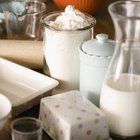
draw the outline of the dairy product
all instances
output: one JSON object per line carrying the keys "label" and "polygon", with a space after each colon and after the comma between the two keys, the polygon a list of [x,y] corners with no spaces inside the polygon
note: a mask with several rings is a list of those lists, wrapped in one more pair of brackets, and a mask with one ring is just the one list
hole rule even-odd
{"label": "dairy product", "polygon": [[40,109],[39,118],[43,123],[43,129],[55,140],[106,140],[109,136],[109,132],[107,120],[104,114],[93,104],[87,99],[81,95],[81,93],[77,91],[70,91],[62,94],[52,96],[44,98],[41,101]]}
{"label": "dairy product", "polygon": [[[45,65],[48,65],[49,70],[51,77],[55,78],[55,79],[59,80],[60,83],[56,91],[60,91],[77,90],[79,89],[79,56],[78,47],[81,43],[81,42],[89,40],[92,37],[93,33],[93,26],[95,23],[95,19],[93,18],[89,25],[84,23],[88,21],[82,22],[85,24],[81,25],[82,30],[77,30],[79,25],[77,21],[76,23],[76,18],[79,17],[79,19],[83,17],[88,17],[79,11],[78,11],[71,6],[68,6],[65,11],[64,13],[59,12],[55,13],[44,18],[44,24],[45,22],[44,31],[44,38],[43,36],[44,44],[44,60]],[[45,67],[44,68],[44,72],[46,72],[47,74]],[[54,18],[56,18],[55,22]],[[60,22],[58,22],[58,18]],[[84,27],[87,26],[87,28]]]}
{"label": "dairy product", "polygon": [[63,30],[71,30],[82,29],[86,27],[91,26],[93,23],[93,19],[94,21],[93,17],[88,16],[81,12],[77,9],[74,8],[74,6],[68,5],[65,10],[65,12],[62,12],[54,21],[50,21],[49,25],[54,28],[56,29]]}
{"label": "dairy product", "polygon": [[[128,74],[121,74],[120,77],[119,81],[115,82],[113,81],[114,77],[113,75],[109,77],[103,85],[101,93],[100,106],[101,110],[105,113],[108,119],[109,125],[111,132],[117,135],[129,137],[129,136],[133,136],[140,135],[140,90],[140,76],[136,75]],[[129,81],[133,81],[134,83],[131,82],[131,85]]]}

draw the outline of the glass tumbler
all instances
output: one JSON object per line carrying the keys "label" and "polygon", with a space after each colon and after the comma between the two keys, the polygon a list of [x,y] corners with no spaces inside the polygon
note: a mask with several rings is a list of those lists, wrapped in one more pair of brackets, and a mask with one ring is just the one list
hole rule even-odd
{"label": "glass tumbler", "polygon": [[42,140],[42,125],[41,121],[35,118],[31,117],[22,117],[24,118],[19,118],[14,120],[11,125],[12,136],[12,140]]}
{"label": "glass tumbler", "polygon": [[60,14],[61,16],[61,12],[54,12],[47,15],[43,16],[42,20],[43,30],[44,51],[44,73],[48,74],[52,77],[56,79],[60,82],[59,86],[56,89],[58,94],[58,92],[80,89],[79,88],[79,62],[79,57],[78,46],[79,46],[81,42],[86,41],[92,38],[93,34],[93,29],[95,24],[95,20],[93,17],[93,22],[89,27],[81,29],[73,30],[61,30],[53,28],[48,24],[50,21],[54,21]]}

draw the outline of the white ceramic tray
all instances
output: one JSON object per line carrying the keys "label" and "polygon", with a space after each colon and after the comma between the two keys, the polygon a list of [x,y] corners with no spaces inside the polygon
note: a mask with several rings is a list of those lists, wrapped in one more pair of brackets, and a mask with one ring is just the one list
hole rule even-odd
{"label": "white ceramic tray", "polygon": [[12,111],[11,115],[14,116],[15,116],[30,108],[39,103],[41,98],[44,97],[51,95],[52,89],[54,89],[59,83],[59,82],[52,78],[22,66],[10,61],[0,58],[0,93],[3,94],[8,97],[12,104]]}

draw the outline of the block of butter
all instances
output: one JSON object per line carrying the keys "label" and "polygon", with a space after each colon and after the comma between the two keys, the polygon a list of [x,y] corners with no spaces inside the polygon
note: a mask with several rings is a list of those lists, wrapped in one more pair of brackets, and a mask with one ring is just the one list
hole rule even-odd
{"label": "block of butter", "polygon": [[79,91],[69,91],[64,93],[58,94],[52,96],[46,97],[41,99],[39,118],[43,123],[43,128],[53,139],[58,140],[105,140],[109,138],[109,133],[108,124],[105,115],[91,102],[88,99],[81,95]]}

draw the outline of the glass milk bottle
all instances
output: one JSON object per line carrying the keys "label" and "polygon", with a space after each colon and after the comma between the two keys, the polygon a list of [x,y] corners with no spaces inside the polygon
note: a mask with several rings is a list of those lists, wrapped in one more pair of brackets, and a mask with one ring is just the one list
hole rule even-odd
{"label": "glass milk bottle", "polygon": [[131,137],[135,136],[140,135],[140,1],[118,1],[109,5],[109,11],[113,21],[115,27],[116,45],[114,54],[104,80],[101,92],[100,104],[100,108],[106,115],[108,120],[111,133],[115,135],[126,137]]}
{"label": "glass milk bottle", "polygon": [[[50,76],[58,80],[59,81],[59,85],[56,90],[55,93],[57,92],[58,93],[71,90],[78,90],[79,88],[79,56],[78,47],[82,41],[86,41],[90,39],[91,39],[93,32],[92,32],[96,21],[95,20],[92,16],[86,15],[85,15],[79,11],[70,6],[68,6],[64,12],[56,12],[50,13],[42,18],[43,29],[44,53],[44,73],[48,74],[48,68],[49,70]],[[86,20],[90,19],[90,24],[83,28],[80,28],[76,26],[77,23],[79,24],[80,23],[81,25],[81,21],[79,23],[77,21],[78,19],[83,21],[85,22],[84,24],[88,21]],[[84,20],[86,17],[85,21]]]}

